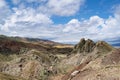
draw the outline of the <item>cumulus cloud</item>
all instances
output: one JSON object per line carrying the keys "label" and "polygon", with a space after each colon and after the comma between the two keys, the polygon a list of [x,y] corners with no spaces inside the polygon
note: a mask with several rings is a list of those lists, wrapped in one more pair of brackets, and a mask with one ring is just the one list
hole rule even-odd
{"label": "cumulus cloud", "polygon": [[101,28],[99,27],[102,26],[104,24],[104,20],[101,18],[97,16],[93,16],[91,17],[87,20],[80,21],[76,19],[74,19],[70,20],[67,24],[61,26],[65,26],[62,28],[61,36],[60,34],[59,38],[56,38],[55,41],[64,42],[74,42],[72,43],[77,42],[78,42],[80,38],[84,38],[82,37],[86,38],[95,39],[93,40],[98,39],[100,38],[96,37],[97,35],[98,37]]}
{"label": "cumulus cloud", "polygon": [[77,19],[73,19],[66,24],[64,30],[63,28],[63,32],[78,32],[82,30],[78,30],[80,26],[80,23]]}
{"label": "cumulus cloud", "polygon": [[84,2],[84,0],[48,0],[47,6],[51,11],[52,13],[56,15],[67,16],[75,14],[79,9],[80,7]]}
{"label": "cumulus cloud", "polygon": [[20,33],[22,36],[23,32],[23,31],[27,33],[27,32],[31,32],[37,28],[38,28],[36,32],[37,33],[38,33],[40,28],[42,27],[46,27],[52,24],[53,24],[52,20],[47,16],[41,13],[34,12],[36,11],[32,9],[31,8],[19,10],[20,9],[15,8],[14,11],[15,13],[10,16],[6,19],[4,24],[1,26],[1,30],[8,32],[13,34],[14,31],[14,34]]}
{"label": "cumulus cloud", "polygon": [[89,38],[95,40],[105,40],[110,42],[111,41],[115,39],[115,40],[118,39],[119,39],[120,31],[119,32],[120,28],[120,22],[119,24],[120,20],[120,7],[118,7],[120,6],[116,7],[114,14],[114,16],[109,16],[109,18],[108,19],[104,19],[96,15],[97,16],[91,16],[89,19],[80,21],[76,19],[73,19],[66,24],[61,26],[65,26],[63,28],[63,34],[61,31],[62,35],[63,36],[59,36],[61,37],[55,39],[55,41],[66,42],[78,42],[80,38]]}
{"label": "cumulus cloud", "polygon": [[[21,31],[18,30],[20,30],[24,31],[25,30],[29,31],[33,31],[32,30],[31,28],[35,27],[34,29],[38,30],[42,28],[43,30],[43,27],[48,28],[48,26],[55,26],[51,24],[53,24],[53,22],[50,18],[52,15],[57,14],[59,13],[55,12],[54,13],[54,8],[58,5],[54,5],[55,0],[28,0],[24,1],[20,0],[12,0],[13,5],[18,5],[16,6],[11,7],[11,9],[8,7],[10,6],[5,4],[7,3],[3,0],[1,0],[1,5],[2,3],[1,7],[3,7],[0,9],[5,9],[0,11],[4,11],[0,14],[3,16],[1,16],[4,21],[4,23],[3,21],[1,25],[0,23],[1,32],[5,31],[6,33],[10,32],[8,33],[16,34]],[[62,12],[64,9],[64,11],[68,9],[69,8],[75,12],[73,13],[72,14],[73,14],[78,10],[80,5],[82,4],[83,0],[79,0],[75,1],[71,0],[70,1],[66,1],[60,0],[62,1],[58,1],[56,2],[60,5],[57,7],[59,12]],[[40,3],[40,4],[37,5],[39,6],[34,7],[30,5],[33,4],[33,1],[36,5],[39,1]],[[44,14],[43,6],[46,10],[47,10],[49,11],[45,12],[47,14]],[[8,10],[12,12],[9,16],[7,16]],[[26,3],[32,3],[27,6],[26,7]],[[71,5],[72,5],[75,4],[75,5],[72,9]],[[41,3],[43,4],[45,5],[40,5]],[[53,5],[55,7],[50,7]],[[52,9],[51,10],[51,11],[48,10]],[[53,14],[52,12],[53,9]],[[5,18],[6,15],[6,20]],[[40,31],[35,31],[38,32]],[[49,32],[51,31],[46,31]],[[63,7],[62,5],[63,3]],[[7,5],[7,9],[6,7]],[[69,11],[68,14],[69,15]],[[71,16],[71,12],[70,14]],[[23,30],[21,29],[25,29]],[[40,9],[41,8],[43,9]]]}
{"label": "cumulus cloud", "polygon": [[0,0],[0,8],[4,7],[5,5],[6,7],[6,2],[4,0]]}
{"label": "cumulus cloud", "polygon": [[107,35],[108,38],[115,38],[119,37],[120,33],[119,29],[120,31],[120,22],[119,24],[120,20],[120,10],[119,12],[120,6],[117,6],[115,10],[114,16],[113,17],[111,16],[106,20],[105,21],[104,25],[101,27],[103,27],[101,31],[101,34],[107,33],[104,35],[104,39]]}
{"label": "cumulus cloud", "polygon": [[[2,3],[4,4],[0,5],[0,19],[1,17],[0,24],[0,34],[3,34],[13,36],[33,37],[43,38],[46,39],[50,39],[54,41],[61,42],[71,43],[78,42],[80,38],[89,38],[95,40],[106,40],[110,39],[112,40],[118,38],[120,34],[120,6],[117,6],[114,12],[114,15],[109,17],[108,19],[104,19],[100,17],[97,15],[91,16],[90,18],[83,20],[76,19],[72,19],[65,24],[54,24],[54,21],[52,21],[51,17],[55,15],[62,16],[67,16],[74,15],[80,8],[80,6],[85,2],[82,0],[39,0],[40,4],[41,2],[45,4],[37,6],[34,8],[28,5],[26,8],[24,1],[23,3],[22,0],[12,0],[15,5],[18,4],[25,6],[22,9],[21,6],[15,7],[13,7],[10,9],[6,2],[4,0],[0,0],[0,4]],[[27,3],[37,2],[38,0],[26,0]]]}
{"label": "cumulus cloud", "polygon": [[11,9],[10,11],[9,7],[5,1],[6,0],[0,0],[0,27],[1,29],[1,25],[5,23],[4,22],[9,15],[11,14]]}
{"label": "cumulus cloud", "polygon": [[12,0],[12,2],[15,6],[16,5],[20,3],[25,3],[25,2],[29,3],[38,2],[36,3],[46,2],[48,0],[23,0],[25,1],[21,0]]}
{"label": "cumulus cloud", "polygon": [[31,6],[41,11],[42,12],[43,12],[52,16],[52,15],[65,16],[69,16],[74,15],[78,10],[79,12],[80,7],[84,4],[85,0],[24,0],[26,1],[20,0],[12,0],[13,4],[18,6],[24,8],[26,7],[26,3],[28,3],[27,7],[28,6],[31,7]]}
{"label": "cumulus cloud", "polygon": [[46,2],[48,0],[25,0],[30,3],[35,2]]}

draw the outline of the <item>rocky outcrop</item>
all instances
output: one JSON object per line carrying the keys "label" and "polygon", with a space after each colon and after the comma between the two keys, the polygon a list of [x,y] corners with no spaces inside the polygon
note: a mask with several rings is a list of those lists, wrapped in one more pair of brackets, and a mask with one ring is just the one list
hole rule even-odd
{"label": "rocky outcrop", "polygon": [[100,51],[98,52],[102,52],[106,53],[113,50],[114,48],[110,45],[104,41],[98,41],[96,44],[96,48]]}
{"label": "rocky outcrop", "polygon": [[85,53],[83,52],[88,53],[89,53],[95,50],[96,49],[98,49],[100,52],[102,49],[102,53],[104,51],[110,51],[114,48],[107,43],[103,41],[98,41],[96,44],[94,41],[90,40],[91,39],[86,40],[83,38],[82,38],[79,43],[75,45],[73,52],[81,53]]}
{"label": "rocky outcrop", "polygon": [[[69,72],[61,79],[64,80],[119,80],[120,78],[118,75],[120,75],[119,65],[120,63],[120,59],[119,54],[120,56],[120,50],[117,50],[110,45],[104,41],[93,42],[93,41],[89,39],[87,40],[86,41],[83,37],[77,45],[75,45],[74,49],[74,53],[78,53],[71,56],[70,57],[68,61],[70,60],[72,63],[76,58],[76,63],[77,61],[78,63],[71,71],[67,71]],[[75,56],[78,56],[76,57],[75,58],[74,60],[74,55]],[[72,64],[71,62],[72,65],[73,67],[74,65]],[[113,73],[110,73],[111,72]]]}
{"label": "rocky outcrop", "polygon": [[90,39],[86,40],[85,40],[83,37],[77,45],[75,45],[74,50],[74,51],[79,53],[86,52],[88,53],[93,51],[95,47],[95,43],[91,40]]}

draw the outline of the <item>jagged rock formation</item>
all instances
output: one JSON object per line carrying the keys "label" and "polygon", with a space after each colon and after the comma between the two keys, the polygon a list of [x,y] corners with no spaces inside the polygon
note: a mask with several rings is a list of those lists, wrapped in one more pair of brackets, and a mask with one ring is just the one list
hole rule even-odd
{"label": "jagged rock formation", "polygon": [[79,53],[86,52],[88,53],[93,51],[95,47],[95,43],[91,40],[90,39],[86,40],[85,40],[83,37],[77,45],[75,45],[74,50],[75,51]]}
{"label": "jagged rock formation", "polygon": [[[77,53],[83,53],[84,51],[85,53],[89,53],[95,50],[95,49],[98,49],[98,51],[104,52],[103,51],[111,51],[114,48],[107,43],[103,41],[99,41],[96,43],[94,41],[90,40],[90,39],[86,40],[83,37],[78,44],[75,45],[73,52],[77,52]],[[102,50],[102,51],[101,50]]]}

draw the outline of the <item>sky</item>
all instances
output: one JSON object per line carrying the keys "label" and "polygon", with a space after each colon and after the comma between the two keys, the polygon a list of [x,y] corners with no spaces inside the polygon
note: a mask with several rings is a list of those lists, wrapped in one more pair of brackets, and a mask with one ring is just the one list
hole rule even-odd
{"label": "sky", "polygon": [[34,38],[46,39],[58,42],[65,43],[75,43],[79,42],[81,38],[91,39],[95,41],[102,40],[104,40],[112,44],[120,44],[120,0],[0,0],[0,34],[4,35],[13,36],[29,37]]}

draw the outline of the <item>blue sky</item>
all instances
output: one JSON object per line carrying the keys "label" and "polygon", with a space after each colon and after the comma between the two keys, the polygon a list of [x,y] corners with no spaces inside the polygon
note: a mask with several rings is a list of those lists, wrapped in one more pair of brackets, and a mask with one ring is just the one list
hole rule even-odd
{"label": "blue sky", "polygon": [[100,40],[104,40],[112,44],[119,44],[120,42],[120,16],[120,0],[0,0],[0,34],[11,36],[31,37],[36,38],[47,39],[52,40],[57,42],[68,43],[76,43],[83,37],[87,39],[89,38],[94,40],[96,41]]}

